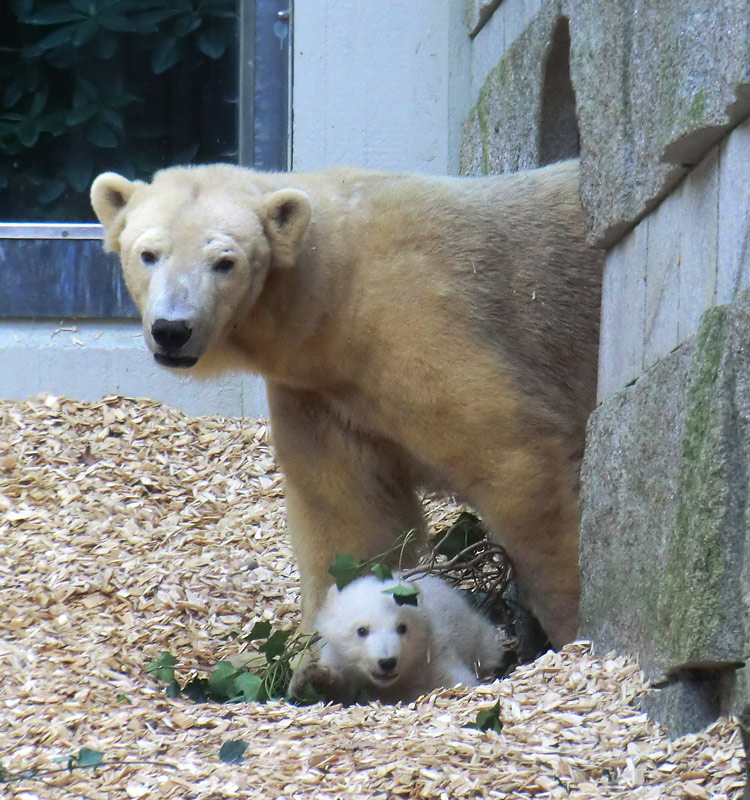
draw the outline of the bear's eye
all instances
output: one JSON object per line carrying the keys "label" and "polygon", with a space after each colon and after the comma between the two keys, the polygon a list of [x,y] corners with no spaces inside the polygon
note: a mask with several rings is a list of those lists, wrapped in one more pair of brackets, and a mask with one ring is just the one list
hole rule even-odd
{"label": "bear's eye", "polygon": [[369,629],[365,626],[361,626],[357,628],[357,635],[361,638],[365,638],[367,637],[369,633]]}
{"label": "bear's eye", "polygon": [[233,269],[234,265],[234,260],[227,258],[222,258],[213,264],[213,271],[221,273],[228,273]]}
{"label": "bear's eye", "polygon": [[404,623],[400,623],[396,628],[396,632],[400,635],[404,635],[407,631],[407,625]]}
{"label": "bear's eye", "polygon": [[144,250],[141,254],[141,259],[143,263],[150,266],[154,264],[158,261],[158,257],[156,253],[152,251],[148,250]]}

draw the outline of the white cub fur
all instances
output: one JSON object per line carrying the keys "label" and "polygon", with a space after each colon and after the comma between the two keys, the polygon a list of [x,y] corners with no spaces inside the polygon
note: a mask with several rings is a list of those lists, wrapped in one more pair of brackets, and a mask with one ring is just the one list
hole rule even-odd
{"label": "white cub fur", "polygon": [[381,581],[372,575],[359,578],[340,590],[332,586],[314,622],[323,642],[318,660],[312,660],[297,673],[291,689],[293,694],[308,681],[329,700],[351,703],[361,696],[390,703],[410,701],[435,688],[459,684],[474,685],[491,676],[500,663],[503,653],[502,640],[494,626],[484,617],[456,590],[437,577],[426,576],[412,582],[418,590],[417,605],[399,604],[387,590],[404,581],[396,574],[392,580]]}

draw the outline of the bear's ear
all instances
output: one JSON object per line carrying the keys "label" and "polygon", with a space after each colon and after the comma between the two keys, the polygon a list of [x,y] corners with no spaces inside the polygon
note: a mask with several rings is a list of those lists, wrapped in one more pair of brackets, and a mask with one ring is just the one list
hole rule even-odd
{"label": "bear's ear", "polygon": [[271,243],[274,263],[279,267],[294,267],[300,242],[309,224],[311,215],[311,206],[309,198],[304,192],[292,188],[275,191],[263,199],[262,217],[266,233]]}
{"label": "bear's ear", "polygon": [[135,189],[142,182],[132,181],[116,173],[106,172],[99,175],[93,182],[91,187],[90,198],[93,209],[97,217],[106,230],[112,223],[118,213],[127,203]]}
{"label": "bear's ear", "polygon": [[125,206],[137,187],[144,185],[142,181],[131,181],[117,173],[106,172],[99,175],[92,184],[90,195],[91,202],[94,212],[105,229],[104,246],[107,251],[119,251],[119,236],[124,225],[124,216],[117,216]]}

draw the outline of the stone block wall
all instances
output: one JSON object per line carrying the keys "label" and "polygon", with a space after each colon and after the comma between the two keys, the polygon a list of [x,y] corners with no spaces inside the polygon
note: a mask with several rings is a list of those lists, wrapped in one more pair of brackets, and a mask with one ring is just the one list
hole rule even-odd
{"label": "stone block wall", "polygon": [[[606,250],[599,366],[599,404],[590,421],[583,474],[581,545],[582,592],[582,635],[592,639],[597,648],[631,651],[663,689],[648,699],[649,710],[676,733],[699,728],[725,712],[750,709],[750,670],[743,668],[750,653],[750,551],[745,559],[750,529],[747,476],[750,467],[750,296],[742,291],[750,282],[750,0],[608,0],[545,0],[540,5],[523,1],[522,26],[511,40],[508,1],[469,0],[469,27],[477,50],[475,74],[476,102],[463,127],[461,167],[464,174],[484,174],[532,167],[580,153],[583,200],[590,242]],[[505,5],[503,46],[493,67],[485,70],[492,24]]]}
{"label": "stone block wall", "polygon": [[730,302],[740,290],[750,285],[750,121],[745,121],[713,148],[660,205],[609,251],[603,289],[603,305],[598,394],[601,401],[626,385],[696,332],[701,315],[709,306]]}
{"label": "stone block wall", "polygon": [[[569,71],[575,97],[583,175],[582,197],[587,211],[591,241],[609,247],[652,210],[677,184],[750,110],[750,0],[695,0],[688,5],[680,0],[615,0],[593,3],[588,0],[547,0],[530,15],[525,5],[516,12],[526,25],[510,43],[505,35],[502,56],[486,77],[474,107],[464,125],[461,167],[463,174],[483,174],[537,166],[540,162],[539,145],[547,132],[541,127],[545,112],[542,89],[549,66],[560,68],[553,58],[553,38],[561,18],[566,18],[570,33]],[[550,117],[551,124],[559,124],[559,117]],[[470,10],[485,3],[471,2]],[[504,1],[495,13],[503,11]]]}

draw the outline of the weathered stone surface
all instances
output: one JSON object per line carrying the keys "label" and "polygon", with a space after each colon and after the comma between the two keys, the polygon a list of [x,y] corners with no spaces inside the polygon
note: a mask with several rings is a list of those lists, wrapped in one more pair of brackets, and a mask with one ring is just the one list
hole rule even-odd
{"label": "weathered stone surface", "polygon": [[719,149],[719,212],[717,302],[727,303],[742,289],[750,286],[750,119],[734,130],[730,136],[723,141]]}
{"label": "weathered stone surface", "polygon": [[641,663],[651,677],[662,676],[662,633],[659,623],[661,589],[669,541],[674,522],[674,496],[678,478],[678,455],[684,428],[684,410],[688,368],[693,348],[687,344],[656,365],[630,387],[611,396],[591,415],[582,475],[582,514],[580,559],[582,590],[580,635],[591,639],[604,651],[617,648],[647,657]]}
{"label": "weathered stone surface", "polygon": [[539,166],[539,134],[545,58],[550,47],[562,0],[548,0],[523,31],[507,48],[502,58],[490,72],[481,90],[477,104],[464,126],[464,137],[481,149],[479,156],[470,157],[469,147],[462,150],[461,171],[465,174],[477,174],[470,171],[473,166],[480,163],[482,174],[514,171]]}
{"label": "weathered stone surface", "polygon": [[592,239],[605,244],[616,240],[632,223],[650,210],[680,179],[686,166],[692,166],[750,110],[746,85],[750,51],[750,2],[746,0],[695,0],[687,4],[681,0],[621,0],[605,3],[571,0],[565,7],[571,18],[572,43],[571,74],[576,90],[581,141],[583,195],[590,222]]}
{"label": "weathered stone surface", "polygon": [[580,133],[583,196],[592,242],[609,247],[665,197],[697,162],[750,111],[750,0],[693,0],[616,0],[594,3],[589,0],[547,0],[511,45],[506,31],[506,52],[488,76],[474,110],[483,134],[472,141],[483,150],[477,158],[464,158],[466,164],[479,163],[486,172],[506,171],[540,164],[539,141],[542,137],[542,87],[553,31],[560,15],[568,16],[571,36],[570,69]]}
{"label": "weathered stone surface", "polygon": [[[695,721],[710,707],[730,707],[739,711],[750,703],[750,678],[742,668],[734,677],[734,667],[745,664],[750,644],[750,516],[748,469],[750,462],[750,348],[746,347],[750,323],[750,293],[744,291],[733,305],[710,308],[703,316],[697,335],[647,371],[634,385],[609,397],[591,416],[582,479],[581,572],[582,576],[581,635],[594,641],[598,648],[633,652],[651,678],[674,677],[682,683],[654,700],[653,708],[674,716],[674,727],[683,726],[679,700],[703,692],[705,704],[695,703]],[[721,680],[712,684],[704,678],[718,668]],[[723,697],[718,706],[712,691]],[[689,682],[696,673],[701,680]]]}
{"label": "weathered stone surface", "polygon": [[737,693],[736,682],[737,672],[732,668],[715,670],[695,671],[684,674],[667,685],[653,690],[642,697],[640,703],[642,707],[650,716],[666,726],[673,737],[679,737],[705,728],[721,716],[732,712],[733,700]]}
{"label": "weathered stone surface", "polygon": [[472,37],[476,35],[503,0],[467,0],[467,23],[469,34]]}
{"label": "weathered stone surface", "polygon": [[460,158],[460,171],[461,175],[474,176],[482,175],[487,173],[486,166],[484,162],[484,147],[482,138],[483,134],[478,108],[476,106],[462,125],[462,132]]}
{"label": "weathered stone surface", "polygon": [[646,276],[648,233],[648,227],[643,221],[607,254],[602,291],[602,309],[600,335],[599,366],[597,389],[599,398],[604,398],[619,390],[640,376],[643,370],[643,361],[646,297]]}
{"label": "weathered stone surface", "polygon": [[[623,387],[697,331],[701,314],[714,304],[731,302],[741,290],[750,286],[750,122],[750,118],[734,130],[700,162],[671,194],[607,253],[602,296],[602,313],[598,396],[601,400]],[[645,293],[645,314],[640,308]]]}

